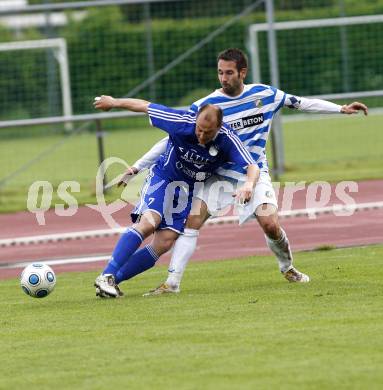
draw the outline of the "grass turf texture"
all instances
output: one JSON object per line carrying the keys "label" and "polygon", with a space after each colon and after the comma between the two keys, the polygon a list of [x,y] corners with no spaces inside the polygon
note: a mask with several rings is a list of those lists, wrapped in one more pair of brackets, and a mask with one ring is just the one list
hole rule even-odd
{"label": "grass turf texture", "polygon": [[115,388],[150,389],[157,388],[176,389],[361,389],[381,389],[383,385],[382,355],[383,345],[383,314],[382,309],[383,246],[296,253],[296,264],[311,275],[312,281],[309,285],[288,284],[276,271],[275,260],[269,256],[217,262],[192,263],[186,273],[182,294],[143,298],[142,293],[155,286],[165,275],[166,267],[156,268],[122,285],[128,296],[117,300],[101,300],[95,298],[92,286],[96,273],[59,274],[55,293],[45,299],[37,300],[24,295],[15,279],[0,282],[2,363],[0,367],[0,388],[57,389],[92,389]]}
{"label": "grass turf texture", "polygon": [[[382,127],[383,115],[373,115],[366,118],[360,115],[356,117],[340,116],[335,117],[329,116],[319,120],[308,120],[289,122],[284,124],[284,135],[286,162],[286,173],[280,180],[285,181],[307,181],[324,180],[331,181],[373,179],[382,178],[383,157],[380,146],[383,142],[383,132],[378,130]],[[0,188],[0,212],[5,212],[25,209],[29,185],[36,180],[47,180],[53,184],[56,190],[59,183],[65,180],[75,180],[81,184],[81,192],[74,194],[80,204],[95,203],[95,179],[98,166],[97,147],[95,134],[86,132],[72,137],[52,154],[48,155]],[[36,128],[36,137],[31,130],[26,135],[13,138],[8,134],[0,143],[0,153],[1,179],[32,159],[36,155],[61,140],[65,136],[57,133],[43,136]],[[163,137],[164,133],[157,129],[137,128],[120,131],[115,127],[105,136],[105,157],[116,156],[132,163],[151,147],[156,141]],[[107,173],[109,180],[123,171],[124,167],[116,164]],[[120,190],[112,190],[109,195],[109,200],[119,197]],[[54,193],[52,204],[63,203]],[[123,129],[126,127],[119,121],[117,128]],[[143,126],[144,121],[138,121],[137,126]],[[267,152],[271,163],[271,151]]]}

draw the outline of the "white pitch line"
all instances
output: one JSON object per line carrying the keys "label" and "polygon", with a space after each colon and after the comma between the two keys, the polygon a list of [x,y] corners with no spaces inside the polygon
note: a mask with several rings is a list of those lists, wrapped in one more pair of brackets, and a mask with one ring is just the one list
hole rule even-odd
{"label": "white pitch line", "polygon": [[28,236],[22,237],[13,238],[5,239],[0,240],[0,247],[32,244],[39,243],[54,242],[71,240],[91,238],[101,237],[105,237],[123,233],[127,228],[114,228],[116,229],[111,229],[91,230],[74,232],[64,233],[59,233],[43,235]]}
{"label": "white pitch line", "polygon": [[[302,217],[305,216],[311,217],[324,214],[345,212],[356,211],[362,211],[374,209],[379,209],[383,208],[383,202],[371,202],[367,203],[363,203],[348,205],[334,205],[325,207],[317,208],[311,208],[290,210],[280,211],[278,214],[280,218]],[[238,222],[238,216],[229,216],[225,217],[219,217],[211,219],[206,222],[207,225],[212,225],[230,223],[234,223]],[[1,247],[1,240],[0,245]]]}
{"label": "white pitch line", "polygon": [[0,269],[8,269],[23,268],[31,264],[36,263],[41,263],[46,264],[52,266],[59,265],[78,264],[95,262],[99,262],[109,260],[110,256],[103,255],[105,256],[99,256],[81,257],[77,258],[59,259],[55,260],[37,261],[39,260],[31,261],[26,261],[17,263],[13,263],[1,264],[0,262]]}
{"label": "white pitch line", "polygon": [[[22,245],[46,243],[72,240],[81,239],[101,237],[108,237],[123,233],[127,228],[117,228],[109,229],[91,230],[66,233],[61,233],[10,238],[0,240],[0,247],[5,247]],[[315,208],[298,209],[279,212],[279,217],[282,218],[301,217],[305,216],[312,217],[319,215],[337,212],[364,211],[374,209],[383,209],[383,202],[370,202],[348,205],[334,205],[325,207]],[[238,216],[227,216],[209,219],[206,223],[208,225],[212,225],[232,223],[238,222]]]}

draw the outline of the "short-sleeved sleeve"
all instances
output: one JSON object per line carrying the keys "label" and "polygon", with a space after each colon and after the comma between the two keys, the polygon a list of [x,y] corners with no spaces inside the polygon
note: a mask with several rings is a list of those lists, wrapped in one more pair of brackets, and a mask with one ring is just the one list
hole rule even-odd
{"label": "short-sleeved sleeve", "polygon": [[195,122],[195,118],[194,114],[185,111],[179,110],[156,104],[151,103],[148,108],[148,112],[151,125],[165,131],[171,136],[177,133],[177,130],[183,127],[185,123],[191,123]]}
{"label": "short-sleeved sleeve", "polygon": [[286,93],[283,91],[274,87],[270,87],[274,94],[273,96],[269,98],[273,99],[273,102],[277,104],[277,106],[274,110],[275,113],[281,109],[284,105],[286,97]]}
{"label": "short-sleeved sleeve", "polygon": [[198,106],[194,103],[190,106],[189,111],[191,112],[198,113]]}

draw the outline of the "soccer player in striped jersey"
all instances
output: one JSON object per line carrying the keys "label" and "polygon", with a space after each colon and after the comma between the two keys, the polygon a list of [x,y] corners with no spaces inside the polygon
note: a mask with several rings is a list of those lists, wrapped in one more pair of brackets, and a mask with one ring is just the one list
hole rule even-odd
{"label": "soccer player in striped jersey", "polygon": [[[233,131],[222,122],[222,111],[219,107],[209,104],[201,105],[196,112],[176,110],[139,99],[116,99],[110,96],[102,96],[95,101],[95,107],[99,109],[124,108],[132,111],[148,113],[152,125],[163,130],[169,134],[166,151],[151,169],[142,189],[141,197],[132,214],[132,219],[135,224],[121,236],[115,248],[111,259],[101,275],[95,280],[96,294],[102,297],[117,297],[121,295],[118,284],[152,267],[161,255],[169,250],[178,236],[183,232],[186,219],[190,211],[194,192],[197,183],[203,183],[220,167],[226,163],[230,163],[243,167],[247,179],[234,195],[240,201],[245,203],[250,200],[259,175],[259,168],[250,154]],[[138,249],[144,239],[154,233],[153,242],[142,249]]]}
{"label": "soccer player in striped jersey", "polygon": [[[239,208],[239,223],[243,223],[252,217],[256,218],[264,232],[267,244],[277,259],[280,271],[289,282],[308,282],[310,278],[293,267],[293,259],[288,239],[278,220],[276,196],[271,182],[265,150],[273,117],[283,107],[316,113],[337,113],[352,114],[362,110],[367,116],[367,108],[364,104],[356,102],[342,106],[321,99],[309,99],[288,94],[271,86],[260,84],[243,84],[248,68],[247,58],[240,49],[228,49],[219,54],[217,66],[219,81],[222,87],[191,105],[190,110],[195,112],[202,104],[215,104],[223,110],[224,119],[237,133],[243,144],[257,162],[261,171],[261,175],[251,201],[243,208]],[[226,183],[241,183],[243,179],[243,170],[239,167],[226,166],[221,168],[216,176],[212,177],[205,185],[205,191],[198,195],[201,204],[195,203],[199,210],[193,210],[187,221],[184,235],[179,237],[174,247],[166,281],[148,294],[160,294],[166,292],[178,292],[184,270],[196,247],[200,228],[207,219],[232,201],[229,196],[222,197],[222,192],[218,199],[214,199],[209,191],[220,180],[223,186]],[[158,155],[163,152],[166,139],[158,143],[126,172],[127,177],[151,165]]]}

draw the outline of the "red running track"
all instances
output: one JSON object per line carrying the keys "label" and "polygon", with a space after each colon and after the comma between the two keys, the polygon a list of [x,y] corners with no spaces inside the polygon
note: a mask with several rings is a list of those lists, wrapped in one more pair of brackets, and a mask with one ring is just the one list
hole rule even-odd
{"label": "red running track", "polygon": [[[321,215],[313,219],[307,217],[285,218],[281,222],[288,235],[294,251],[313,249],[321,245],[350,246],[374,244],[383,242],[383,209],[356,212],[351,216],[336,216],[332,214]],[[235,223],[204,227],[201,231],[197,250],[192,260],[217,260],[254,255],[269,254],[261,230],[255,221],[239,227]],[[0,239],[15,237],[68,232],[103,229],[108,227],[99,213],[86,207],[81,207],[75,215],[70,217],[58,217],[52,210],[45,214],[46,222],[45,226],[39,226],[34,215],[28,212],[0,215]],[[112,251],[118,236],[25,245],[0,248],[0,266],[23,261],[50,260],[103,254],[108,255]],[[350,194],[356,202],[361,203],[383,201],[383,181],[368,181],[358,183],[359,188],[358,192]],[[95,262],[55,266],[55,272],[93,269],[98,270],[103,267],[103,262]],[[307,189],[296,192],[293,198],[292,208],[297,209],[316,206],[317,199],[307,200]],[[129,211],[127,208],[112,215],[123,226],[129,225]],[[0,279],[19,275],[20,269],[14,268],[0,268]],[[330,200],[325,206],[340,203],[333,185]],[[279,194],[279,205],[286,204],[285,192]],[[167,264],[170,256],[166,254],[159,262]]]}

